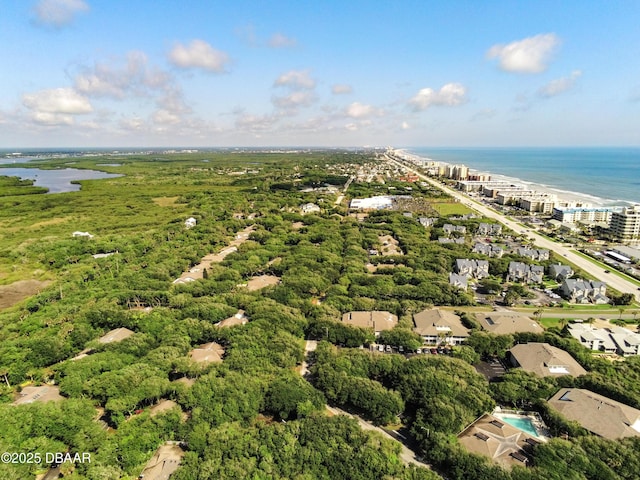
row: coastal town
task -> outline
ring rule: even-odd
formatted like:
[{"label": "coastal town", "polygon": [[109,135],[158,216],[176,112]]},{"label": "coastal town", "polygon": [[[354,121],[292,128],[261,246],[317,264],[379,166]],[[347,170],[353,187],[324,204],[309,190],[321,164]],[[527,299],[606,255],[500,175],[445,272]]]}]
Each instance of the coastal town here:
[{"label": "coastal town", "polygon": [[[270,469],[301,468],[315,449],[324,451],[313,467],[326,479],[358,437],[364,451],[385,457],[367,476],[374,479],[380,472],[400,478],[460,478],[547,479],[556,470],[559,451],[609,470],[612,478],[633,478],[637,443],[640,439],[640,335],[638,331],[640,259],[637,206],[607,209],[561,199],[475,173],[461,165],[437,164],[394,149],[371,149],[356,153],[346,150],[228,154],[223,152],[154,153],[103,157],[73,157],[81,167],[123,173],[105,180],[91,180],[75,192],[0,196],[0,202],[23,214],[23,223],[2,231],[9,260],[3,262],[0,293],[14,292],[0,310],[3,344],[0,348],[3,385],[0,419],[41,417],[43,441],[75,455],[91,454],[92,462],[33,463],[5,470],[27,478],[97,478],[98,472],[113,471],[120,478],[187,479],[204,465],[216,472],[265,472]],[[251,440],[258,436],[262,446],[286,437],[292,455],[287,459],[245,463],[267,452]],[[17,451],[27,449],[31,426],[17,419],[2,441]],[[629,462],[624,468],[607,463],[606,449],[614,449]],[[35,270],[39,287],[32,291],[18,289]],[[99,198],[111,198],[112,215],[94,207]],[[326,434],[343,445],[337,450],[321,442]],[[231,438],[245,446],[234,453],[227,449]],[[4,227],[15,221],[7,209],[2,209]],[[55,169],[64,166],[65,158],[46,159]],[[55,430],[61,422],[69,426],[69,434]],[[145,442],[133,444],[131,439],[142,434]],[[29,242],[36,230],[43,240]],[[74,216],[74,208],[92,215]],[[361,461],[357,451],[347,461]],[[72,194],[76,204],[62,201]],[[229,457],[221,463],[212,454]]]}]

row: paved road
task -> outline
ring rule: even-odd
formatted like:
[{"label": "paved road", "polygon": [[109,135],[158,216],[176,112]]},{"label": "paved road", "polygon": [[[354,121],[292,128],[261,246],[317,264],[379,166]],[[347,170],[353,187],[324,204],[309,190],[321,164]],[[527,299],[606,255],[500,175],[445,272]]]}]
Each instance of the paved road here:
[{"label": "paved road", "polygon": [[440,183],[419,172],[415,169],[387,155],[387,159],[411,171],[432,185],[444,191],[465,205],[477,211],[487,218],[491,218],[501,223],[517,233],[522,233],[530,237],[535,245],[555,252],[559,255],[566,257],[568,261],[588,272],[598,279],[622,293],[630,293],[640,302],[640,294],[636,285],[611,273],[605,273],[605,269],[588,261],[571,250],[538,234],[533,230],[508,219],[503,215],[483,205],[472,200],[467,196]]}]

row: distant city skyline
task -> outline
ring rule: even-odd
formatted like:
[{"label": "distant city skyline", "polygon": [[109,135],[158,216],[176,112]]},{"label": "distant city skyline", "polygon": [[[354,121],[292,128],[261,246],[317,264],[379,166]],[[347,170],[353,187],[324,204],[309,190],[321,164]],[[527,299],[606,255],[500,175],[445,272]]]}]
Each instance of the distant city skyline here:
[{"label": "distant city skyline", "polygon": [[82,0],[7,0],[0,16],[0,37],[5,75],[0,76],[0,148],[42,147],[279,146],[640,146],[640,37],[638,33],[640,3],[634,0],[563,2],[544,0],[534,2],[416,1],[384,2],[356,0],[348,2],[240,1],[235,2]]}]

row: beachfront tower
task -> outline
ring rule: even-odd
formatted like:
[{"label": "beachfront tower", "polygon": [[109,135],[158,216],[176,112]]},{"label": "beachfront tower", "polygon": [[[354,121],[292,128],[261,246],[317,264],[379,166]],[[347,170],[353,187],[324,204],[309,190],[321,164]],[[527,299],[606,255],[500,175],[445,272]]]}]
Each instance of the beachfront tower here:
[{"label": "beachfront tower", "polygon": [[611,220],[610,232],[613,238],[622,242],[631,242],[640,240],[640,203],[631,207],[626,207],[620,212],[613,212]]}]

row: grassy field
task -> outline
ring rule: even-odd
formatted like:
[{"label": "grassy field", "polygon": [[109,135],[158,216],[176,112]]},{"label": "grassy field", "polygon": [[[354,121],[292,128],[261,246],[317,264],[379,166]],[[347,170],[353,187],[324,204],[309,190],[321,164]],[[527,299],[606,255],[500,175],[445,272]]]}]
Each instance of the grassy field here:
[{"label": "grassy field", "polygon": [[453,202],[439,202],[435,203],[431,203],[431,206],[437,211],[439,215],[445,216],[450,215],[464,215],[472,212],[473,211],[461,203]]}]

